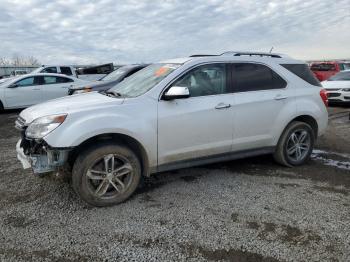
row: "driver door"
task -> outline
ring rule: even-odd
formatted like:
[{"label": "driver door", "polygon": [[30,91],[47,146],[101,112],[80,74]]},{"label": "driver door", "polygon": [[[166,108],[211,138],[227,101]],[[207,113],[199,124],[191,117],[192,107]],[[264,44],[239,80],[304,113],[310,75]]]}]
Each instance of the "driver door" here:
[{"label": "driver door", "polygon": [[186,73],[170,86],[184,86],[188,88],[190,93],[190,97],[168,101],[161,99],[158,105],[158,165],[174,164],[180,161],[205,159],[211,156],[230,153],[232,148],[233,124],[233,111],[234,97],[229,88],[229,80],[230,76],[227,72],[227,65],[220,63],[199,66]]}]

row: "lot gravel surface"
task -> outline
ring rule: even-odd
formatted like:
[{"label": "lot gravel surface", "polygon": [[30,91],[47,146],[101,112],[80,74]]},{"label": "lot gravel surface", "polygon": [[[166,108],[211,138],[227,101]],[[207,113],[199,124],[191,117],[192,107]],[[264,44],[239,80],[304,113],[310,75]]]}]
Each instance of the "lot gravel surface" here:
[{"label": "lot gravel surface", "polygon": [[236,261],[350,261],[350,133],[349,108],[330,108],[330,124],[326,134],[320,138],[311,160],[307,165],[296,168],[286,168],[275,164],[271,156],[263,156],[158,174],[149,179],[145,183],[130,200],[117,206],[106,208],[93,208],[86,205],[77,198],[66,178],[56,175],[40,178],[31,175],[30,171],[23,171],[15,153],[15,145],[19,137],[13,126],[18,112],[7,112],[0,115],[0,261],[190,261],[215,261],[219,260]]}]

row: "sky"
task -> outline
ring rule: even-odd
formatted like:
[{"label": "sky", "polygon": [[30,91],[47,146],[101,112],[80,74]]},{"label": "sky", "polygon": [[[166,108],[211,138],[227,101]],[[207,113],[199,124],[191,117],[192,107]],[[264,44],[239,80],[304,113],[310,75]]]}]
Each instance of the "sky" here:
[{"label": "sky", "polygon": [[0,0],[0,57],[11,58],[14,54],[36,57],[42,64],[94,64],[111,62],[122,63],[154,62],[166,59],[204,53],[215,54],[230,50],[255,51],[268,51],[273,47],[273,52],[284,53],[302,60],[342,58],[350,58],[350,0],[282,0],[276,1],[260,0],[256,1],[246,0],[153,0],[149,1],[135,0],[102,0],[98,1],[76,0]]}]

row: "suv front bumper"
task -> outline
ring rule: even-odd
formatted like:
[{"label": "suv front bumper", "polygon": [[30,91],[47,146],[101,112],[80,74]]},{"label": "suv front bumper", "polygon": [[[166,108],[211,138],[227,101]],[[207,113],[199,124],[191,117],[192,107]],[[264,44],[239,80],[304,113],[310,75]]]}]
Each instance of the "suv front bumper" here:
[{"label": "suv front bumper", "polygon": [[[33,174],[39,174],[48,173],[56,171],[61,167],[65,165],[67,161],[69,152],[72,150],[68,149],[58,149],[50,148],[44,145],[40,144],[35,144],[35,148],[27,148],[25,149],[21,146],[24,144],[21,138],[16,145],[17,158],[21,163],[24,169],[32,168]],[[31,152],[27,154],[25,152]]]}]

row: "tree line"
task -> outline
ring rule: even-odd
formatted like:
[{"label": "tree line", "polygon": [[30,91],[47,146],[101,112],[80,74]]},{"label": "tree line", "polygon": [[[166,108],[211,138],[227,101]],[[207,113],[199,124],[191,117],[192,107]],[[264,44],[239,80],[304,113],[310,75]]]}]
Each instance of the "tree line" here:
[{"label": "tree line", "polygon": [[1,57],[0,58],[0,66],[39,66],[40,64],[39,60],[33,56],[25,56],[17,54],[14,54],[11,58]]}]

